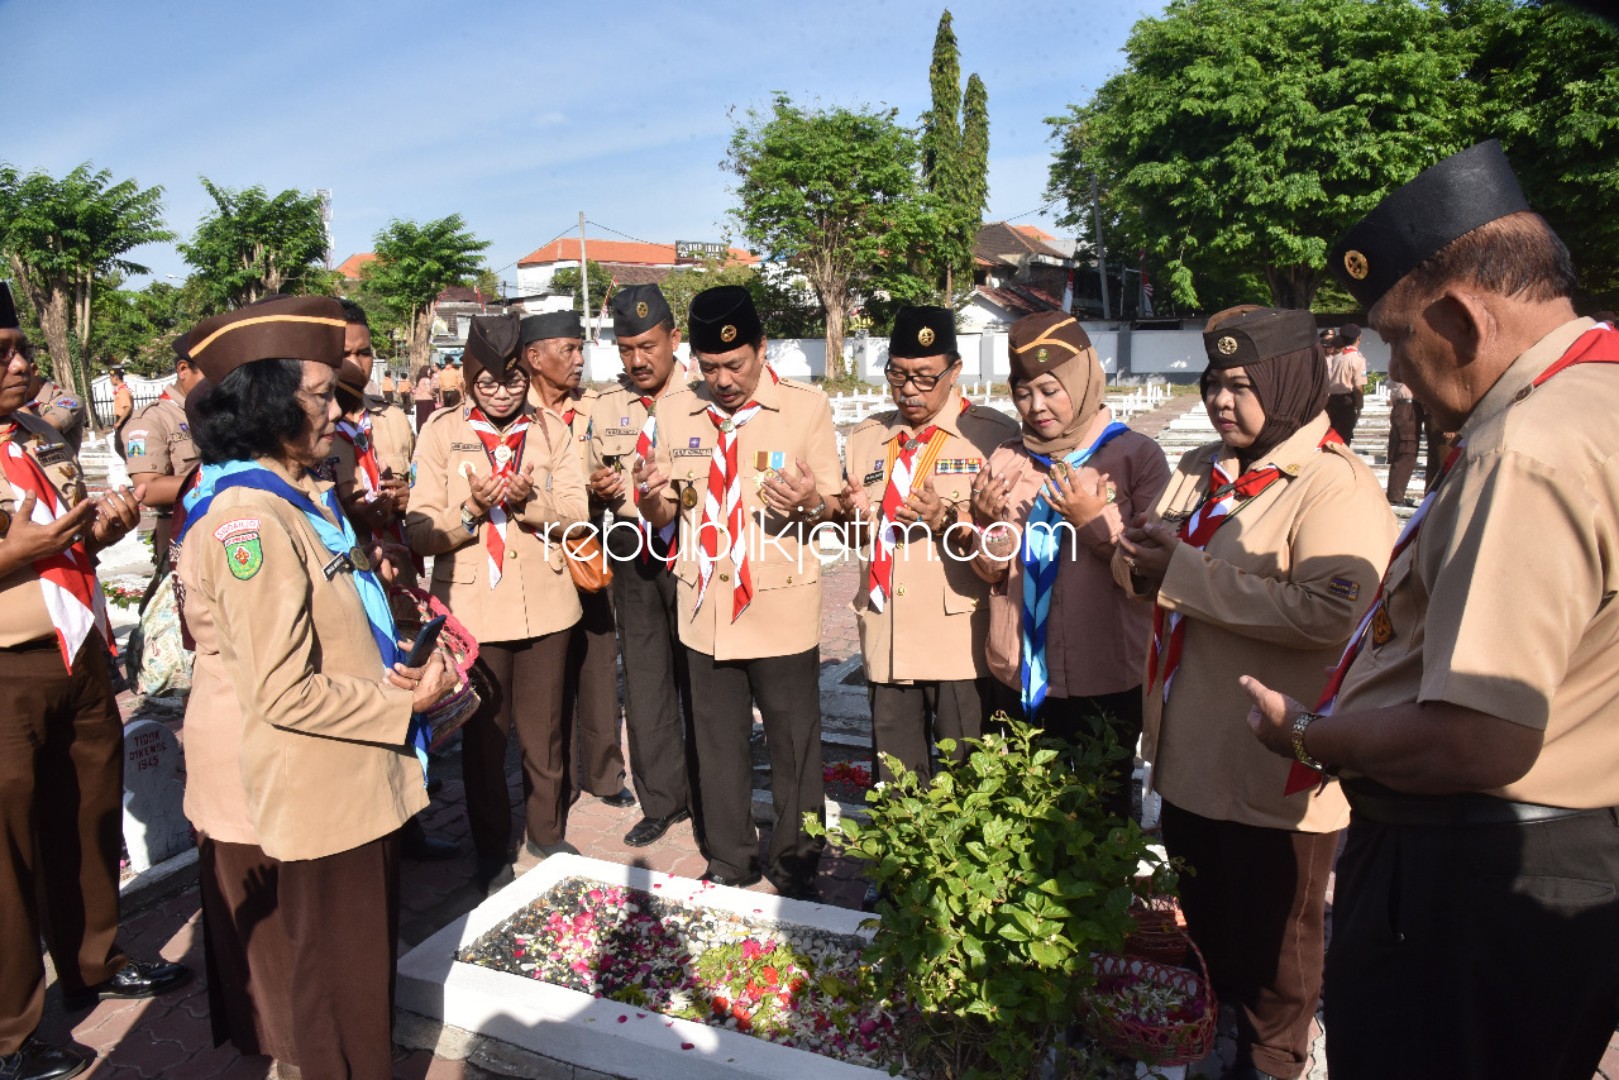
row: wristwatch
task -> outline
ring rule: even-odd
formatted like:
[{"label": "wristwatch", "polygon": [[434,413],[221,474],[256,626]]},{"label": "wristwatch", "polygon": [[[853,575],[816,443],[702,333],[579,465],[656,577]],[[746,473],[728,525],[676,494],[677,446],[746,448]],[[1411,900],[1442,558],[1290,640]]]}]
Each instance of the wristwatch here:
[{"label": "wristwatch", "polygon": [[802,515],[805,520],[809,522],[818,522],[827,510],[827,502],[824,495],[813,509],[805,510],[801,510]]},{"label": "wristwatch", "polygon": [[1326,776],[1330,774],[1328,767],[1310,755],[1305,746],[1305,733],[1312,723],[1322,718],[1319,713],[1303,712],[1296,717],[1291,727],[1291,743],[1294,756],[1297,761],[1309,768]]},{"label": "wristwatch", "polygon": [[463,527],[471,534],[476,532],[482,515],[472,511],[463,503],[460,509],[460,520]]}]

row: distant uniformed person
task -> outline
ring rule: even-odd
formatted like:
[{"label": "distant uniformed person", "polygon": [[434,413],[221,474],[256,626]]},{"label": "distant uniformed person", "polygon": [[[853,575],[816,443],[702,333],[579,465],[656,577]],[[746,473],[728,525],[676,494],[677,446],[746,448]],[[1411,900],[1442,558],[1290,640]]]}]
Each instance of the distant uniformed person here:
[{"label": "distant uniformed person", "polygon": [[1364,391],[1367,381],[1366,361],[1358,346],[1361,330],[1357,324],[1350,323],[1340,327],[1333,336],[1334,349],[1325,361],[1328,377],[1328,400],[1326,410],[1333,427],[1347,444],[1351,445],[1364,402]]},{"label": "distant uniformed person", "polygon": [[671,557],[675,547],[675,524],[654,530],[642,520],[631,474],[638,461],[650,461],[661,438],[657,411],[669,395],[688,386],[688,371],[674,355],[682,337],[660,288],[652,284],[622,287],[611,300],[616,344],[624,371],[614,387],[601,392],[593,408],[587,481],[595,498],[606,504],[616,518],[606,542],[614,570],[612,589],[623,661],[625,718],[634,786],[643,816],[625,835],[625,844],[636,847],[656,842],[673,825],[692,816],[691,763],[687,745],[691,700],[684,645],[679,640],[676,586]]},{"label": "distant uniformed person", "polygon": [[35,1037],[44,1009],[46,975],[39,951],[42,934],[68,1009],[83,1010],[103,998],[144,998],[166,992],[190,978],[181,965],[132,961],[118,945],[120,834],[123,792],[123,728],[113,691],[108,660],[112,632],[92,560],[95,552],[123,538],[139,519],[139,487],[88,500],[71,452],[57,431],[25,406],[32,350],[20,328],[8,286],[0,282],[0,602],[0,832],[0,971],[0,1076],[35,1079],[77,1076],[94,1060]]},{"label": "distant uniformed person", "polygon": [[821,843],[802,831],[803,813],[823,814],[819,657],[821,586],[818,561],[806,542],[812,527],[828,518],[842,485],[830,403],[820,389],[778,376],[767,363],[764,328],[745,288],[725,285],[698,293],[688,314],[692,348],[703,382],[669,394],[658,405],[660,434],[653,461],[634,472],[643,516],[657,529],[680,517],[679,628],[690,666],[704,839],[709,860],[705,880],[743,887],[760,880],[758,838],[752,815],[751,713],[758,704],[769,749],[775,822],[763,869],[782,895],[813,898]]},{"label": "distant uniformed person", "polygon": [[461,403],[465,388],[465,381],[460,359],[452,359],[438,372],[436,383],[439,408],[454,408]]},{"label": "distant uniformed person", "polygon": [[465,356],[471,377],[469,402],[437,412],[419,433],[406,533],[414,552],[434,559],[430,589],[478,639],[483,677],[493,689],[463,730],[463,775],[471,834],[478,857],[477,880],[486,889],[511,878],[511,814],[505,769],[508,732],[515,726],[521,746],[529,852],[544,856],[569,849],[563,839],[567,806],[564,756],[563,687],[571,630],[581,617],[578,594],[564,562],[562,531],[588,518],[587,494],[571,430],[551,414],[526,406],[528,376],[519,363],[520,327],[517,315],[474,316]]},{"label": "distant uniformed person", "polygon": [[989,585],[970,568],[971,486],[997,447],[1017,435],[1017,423],[997,410],[971,404],[955,390],[961,367],[953,312],[943,307],[904,307],[895,315],[885,372],[897,409],[873,415],[852,430],[845,445],[845,495],[862,527],[858,542],[862,558],[861,584],[854,599],[871,710],[875,769],[884,781],[892,778],[883,756],[891,754],[925,781],[931,774],[931,751],[938,739],[956,739],[958,759],[967,752],[960,740],[980,737],[986,712],[985,688]]},{"label": "distant uniformed person", "polygon": [[1619,1021],[1619,613],[1619,332],[1574,314],[1575,272],[1565,246],[1528,204],[1497,141],[1445,158],[1387,197],[1333,247],[1327,263],[1391,348],[1391,371],[1456,439],[1440,480],[1398,539],[1383,585],[1314,709],[1247,678],[1253,728],[1273,752],[1339,775],[1352,812],[1347,841],[1338,863],[1327,971],[1328,1064],[1333,1080],[1463,1077],[1585,1080],[1594,1073]]},{"label": "distant uniformed person", "polygon": [[[588,792],[620,810],[634,805],[635,797],[625,786],[625,766],[620,738],[616,636],[611,594],[604,589],[595,592],[579,591],[583,616],[572,632],[563,710],[569,724],[568,764],[572,790]],[[530,377],[528,400],[533,407],[547,411],[569,428],[582,473],[587,470],[592,414],[599,393],[581,385],[584,365],[582,320],[578,312],[567,310],[532,315],[522,319],[522,362]],[[601,527],[603,502],[592,498],[589,520]]]},{"label": "distant uniformed person", "polygon": [[113,366],[109,371],[109,382],[113,391],[113,421],[115,450],[122,456],[124,447],[123,428],[134,412],[132,393],[125,382],[123,368]]},{"label": "distant uniformed person", "polygon": [[29,406],[61,434],[76,457],[81,449],[86,411],[83,401],[76,395],[68,393],[53,382],[43,377],[35,366],[30,373]]},{"label": "distant uniformed person", "polygon": [[187,357],[188,338],[182,335],[173,342],[175,383],[129,419],[123,433],[125,462],[132,481],[146,486],[145,504],[156,516],[153,532],[154,585],[166,575],[173,513],[186,475],[199,460],[185,409],[186,398],[204,377]]},{"label": "distant uniformed person", "polygon": [[1049,311],[1019,319],[1008,333],[1011,398],[1022,420],[1021,437],[999,448],[974,480],[972,503],[976,524],[983,530],[974,569],[992,583],[988,652],[994,707],[1074,743],[1089,735],[1092,717],[1106,715],[1125,757],[1113,766],[1108,810],[1121,819],[1132,815],[1131,756],[1142,728],[1142,683],[1151,614],[1115,584],[1110,570],[1114,544],[1131,518],[1157,501],[1170,477],[1163,453],[1152,440],[1115,419],[1105,403],[1106,377],[1095,349],[1082,325],[1071,315]]}]

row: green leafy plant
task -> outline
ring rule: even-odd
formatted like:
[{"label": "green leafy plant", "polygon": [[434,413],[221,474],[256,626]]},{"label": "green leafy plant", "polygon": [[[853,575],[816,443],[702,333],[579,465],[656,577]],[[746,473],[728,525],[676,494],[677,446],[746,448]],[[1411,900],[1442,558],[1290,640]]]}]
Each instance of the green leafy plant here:
[{"label": "green leafy plant", "polygon": [[865,956],[917,1010],[919,1016],[908,1036],[908,1059],[934,1078],[1035,1076],[1073,1019],[1076,998],[1094,982],[1092,953],[1120,948],[1132,923],[1129,911],[1141,862],[1159,864],[1136,823],[1109,817],[1104,809],[1108,764],[1123,754],[1104,721],[1096,718],[1090,736],[1073,745],[1048,738],[1042,730],[1017,722],[1004,722],[1005,733],[987,733],[960,763],[951,763],[952,740],[941,741],[942,768],[927,785],[890,758],[896,780],[867,795],[871,821],[867,826],[846,820],[828,830],[806,817],[806,829],[865,859],[880,893],[876,937]]}]

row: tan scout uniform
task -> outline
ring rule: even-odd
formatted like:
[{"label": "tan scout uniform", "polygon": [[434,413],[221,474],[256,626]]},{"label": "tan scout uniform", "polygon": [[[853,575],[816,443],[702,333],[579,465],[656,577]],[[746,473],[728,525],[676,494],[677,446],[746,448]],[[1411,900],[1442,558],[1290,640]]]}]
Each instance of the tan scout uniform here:
[{"label": "tan scout uniform", "polygon": [[[1394,522],[1372,473],[1352,451],[1338,442],[1316,449],[1329,425],[1324,413],[1294,433],[1266,456],[1288,475],[1245,503],[1214,533],[1203,553],[1186,543],[1177,546],[1157,596],[1157,605],[1186,617],[1184,646],[1167,704],[1162,693],[1162,671],[1153,672],[1145,694],[1143,757],[1154,764],[1153,785],[1170,803],[1204,817],[1262,827],[1320,833],[1338,831],[1348,822],[1348,807],[1336,785],[1318,795],[1283,797],[1289,765],[1255,741],[1246,723],[1250,702],[1236,680],[1245,673],[1304,701],[1315,702],[1352,629],[1376,590],[1394,535]],[[1177,523],[1200,506],[1208,494],[1211,463],[1218,459],[1228,476],[1242,473],[1234,455],[1218,441],[1186,453],[1153,514]],[[1121,561],[1114,566],[1121,584],[1131,589],[1131,577]]]},{"label": "tan scout uniform", "polygon": [[451,408],[460,404],[465,395],[465,381],[462,369],[454,365],[446,365],[438,372],[436,386],[439,395],[440,407]]},{"label": "tan scout uniform", "polygon": [[[605,542],[613,561],[614,578],[611,589],[623,661],[625,725],[637,798],[646,819],[666,819],[689,809],[690,793],[684,732],[689,721],[690,697],[685,651],[678,638],[676,607],[677,578],[668,570],[662,545],[654,538],[648,553],[637,507],[631,496],[636,443],[649,415],[639,390],[622,377],[618,385],[599,393],[592,410],[591,435],[585,468],[587,475],[606,467],[616,471],[626,493],[608,504],[615,519]],[[688,371],[676,361],[655,407],[659,408],[668,395],[688,386]]]},{"label": "tan scout uniform", "polygon": [[33,403],[39,415],[60,432],[75,454],[79,453],[82,443],[86,411],[83,401],[75,395],[68,394],[53,382],[45,380]]},{"label": "tan scout uniform", "polygon": [[[489,475],[491,462],[468,419],[471,405],[436,412],[419,432],[406,533],[413,551],[434,559],[430,588],[482,644],[480,662],[502,692],[485,701],[463,732],[463,769],[473,841],[481,859],[492,862],[510,854],[510,808],[504,769],[507,730],[516,724],[528,778],[527,825],[531,843],[551,844],[561,840],[565,810],[562,697],[569,629],[580,620],[581,608],[558,537],[562,528],[587,519],[589,503],[571,431],[546,413],[533,414],[518,470],[534,466],[535,493],[508,524],[503,572],[494,590],[489,584],[486,531],[494,527],[484,517],[470,533],[459,516],[470,495],[469,474]],[[557,531],[549,540],[542,534],[553,525]]]},{"label": "tan scout uniform", "polygon": [[[572,723],[568,757],[571,787],[601,797],[617,797],[624,787],[625,767],[620,743],[616,625],[611,594],[607,589],[592,593],[580,592],[582,616],[571,641],[564,700],[564,714]],[[583,476],[590,474],[591,438],[594,413],[600,395],[597,390],[585,386],[567,396],[560,411],[550,410],[552,416],[568,424]],[[603,523],[602,507],[592,498],[589,519],[599,527]],[[537,388],[531,382],[529,402],[539,409]]]},{"label": "tan scout uniform", "polygon": [[[384,475],[402,479],[408,479],[417,439],[403,410],[384,399],[366,395],[365,408],[370,415],[373,442],[380,470]],[[359,482],[356,478],[357,463],[353,446],[345,439],[340,437],[333,440],[332,451],[326,462],[333,473],[340,497],[346,500],[352,499]]]},{"label": "tan scout uniform", "polygon": [[[0,582],[0,826],[9,841],[0,846],[0,1030],[0,1056],[16,1052],[39,1025],[44,1006],[45,972],[40,953],[40,898],[47,904],[52,932],[47,944],[59,979],[71,991],[106,980],[127,959],[115,941],[119,918],[118,867],[121,836],[105,824],[118,821],[122,811],[123,730],[113,694],[105,646],[93,633],[68,672],[36,573],[27,565]],[[40,465],[60,498],[76,502],[84,495],[71,450],[52,426],[25,408],[8,418],[19,428],[14,437]],[[13,487],[0,478],[0,509],[15,515],[17,506]]]},{"label": "tan scout uniform", "polygon": [[[892,589],[881,612],[872,608],[867,578],[876,512],[858,544],[863,556],[852,609],[857,613],[863,662],[873,710],[873,746],[878,774],[889,776],[882,755],[893,753],[912,771],[929,774],[931,747],[941,738],[974,738],[981,734],[985,700],[977,680],[989,673],[984,650],[989,626],[988,585],[965,559],[946,550],[943,534],[926,538],[914,527],[893,549]],[[863,487],[873,511],[879,511],[889,480],[890,447],[935,423],[947,435],[928,476],[916,476],[911,491],[918,491],[930,475],[939,499],[965,507],[970,500],[972,483],[998,445],[1016,436],[1019,425],[998,410],[972,404],[963,412],[960,399],[952,395],[933,419],[913,430],[896,410],[874,415],[853,429],[845,444],[846,482]],[[928,712],[936,716],[930,737]]]},{"label": "tan scout uniform", "polygon": [[758,842],[751,809],[752,765],[749,746],[753,701],[758,703],[772,760],[771,785],[777,821],[763,870],[780,886],[801,894],[811,890],[820,849],[801,829],[802,814],[823,812],[818,681],[821,599],[819,563],[799,538],[810,527],[784,521],[766,510],[758,489],[775,453],[794,474],[801,459],[809,466],[821,496],[833,499],[842,486],[829,400],[818,389],[786,378],[776,382],[767,367],[753,395],[761,407],[737,432],[741,498],[749,540],[748,558],[753,594],[750,606],[732,622],[735,567],[727,554],[718,559],[701,609],[694,612],[698,585],[697,537],[712,455],[720,433],[705,411],[713,398],[706,384],[672,393],[660,401],[656,464],[672,482],[660,495],[680,513],[677,614],[680,639],[688,649],[694,704],[695,745],[709,872],[731,880],[749,880],[759,873]]},{"label": "tan scout uniform", "polygon": [[[129,473],[154,473],[163,476],[184,476],[199,460],[184,407],[184,398],[176,387],[170,387],[166,397],[161,397],[141,409],[128,423],[123,433],[125,462]],[[153,529],[155,580],[163,577],[166,572],[173,504],[154,508],[157,520]]]}]

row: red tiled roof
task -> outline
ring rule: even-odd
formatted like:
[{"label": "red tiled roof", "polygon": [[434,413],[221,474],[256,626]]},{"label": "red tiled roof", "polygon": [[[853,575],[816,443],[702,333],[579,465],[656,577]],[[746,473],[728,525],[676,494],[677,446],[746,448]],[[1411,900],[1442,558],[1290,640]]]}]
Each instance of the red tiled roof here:
[{"label": "red tiled roof", "polygon": [[1067,258],[1062,252],[1048,245],[1045,241],[1055,239],[1033,226],[1013,226],[1005,222],[993,222],[981,226],[975,238],[974,250],[977,257],[997,262],[1015,262],[1027,255],[1040,255],[1060,259]]},{"label": "red tiled roof", "polygon": [[[629,241],[586,239],[586,257],[598,263],[614,263],[644,266],[676,266],[675,246],[671,244],[651,244]],[[519,260],[518,267],[562,262],[579,262],[580,241],[577,237],[558,239]],[[744,250],[732,247],[728,249],[731,260],[750,265],[759,262],[759,257]]]},{"label": "red tiled roof", "polygon": [[360,278],[362,269],[366,264],[374,261],[378,257],[373,253],[354,253],[336,268],[336,272],[346,280],[356,280]]},{"label": "red tiled roof", "polygon": [[975,288],[975,292],[1017,317],[1044,312],[1061,310],[1061,298],[1041,289],[1021,283],[994,288],[980,285]]}]

